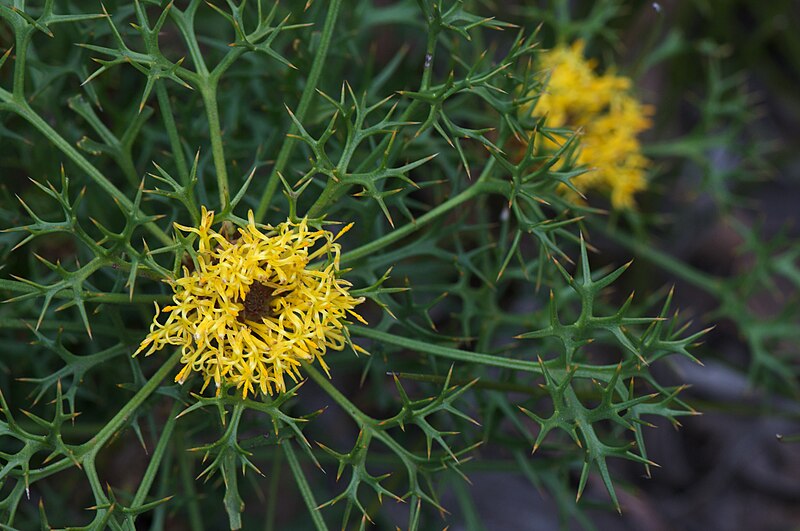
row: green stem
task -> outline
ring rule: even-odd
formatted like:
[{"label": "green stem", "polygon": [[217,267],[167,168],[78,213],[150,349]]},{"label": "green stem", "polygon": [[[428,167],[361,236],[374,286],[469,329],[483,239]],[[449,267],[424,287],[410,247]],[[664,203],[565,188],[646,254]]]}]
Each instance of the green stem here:
[{"label": "green stem", "polygon": [[[166,420],[161,434],[152,457],[144,474],[130,507],[133,510],[144,504],[145,500],[154,481],[156,475],[161,467],[162,462],[172,437],[176,421],[176,417],[179,412],[181,405],[177,400],[173,405],[172,409]],[[136,515],[132,517],[135,522]]]},{"label": "green stem", "polygon": [[[456,361],[521,371],[539,375],[543,374],[542,364],[547,368],[548,372],[558,380],[565,378],[568,373],[561,361],[557,358],[539,363],[483,353],[467,351],[433,344],[429,342],[415,340],[357,325],[349,325],[348,329],[353,334],[380,342],[396,345],[410,350]],[[570,374],[575,377],[593,379],[607,382],[614,378],[618,370],[618,365],[596,365],[582,366],[577,364],[569,370],[575,372]]]},{"label": "green stem", "polygon": [[15,64],[13,78],[13,95],[21,101],[24,101],[25,70],[28,51],[28,47],[30,43],[34,29],[26,24],[22,27],[12,23],[16,34],[16,49]]},{"label": "green stem", "polygon": [[[165,523],[168,511],[172,512],[172,507],[165,502],[172,498],[170,495],[173,490],[174,477],[169,473],[165,473],[160,475],[158,491],[155,495],[159,503],[153,509],[151,520],[150,531],[164,531],[166,528]],[[171,447],[163,460],[162,470],[168,471],[173,468],[174,451]]]},{"label": "green stem", "polygon": [[[94,335],[106,335],[106,336],[129,340],[133,343],[138,343],[141,339],[141,332],[136,330],[121,330],[116,326],[92,324],[92,330]],[[39,330],[62,331],[81,333],[85,333],[85,328],[83,324],[69,321],[44,320],[39,327]],[[17,330],[30,330],[35,323],[35,317],[31,322],[21,319],[0,319],[0,330],[6,329]]]},{"label": "green stem", "polygon": [[[509,472],[520,472],[518,463],[500,458],[492,459],[481,458],[480,460],[467,460],[460,463],[459,468],[465,472],[482,472],[498,470]],[[387,468],[402,465],[402,461],[394,453],[382,452],[376,449],[370,451],[369,459],[373,465]],[[521,449],[529,453],[530,447],[526,441],[523,446],[520,441],[516,439],[505,438],[501,442],[513,448],[516,444]],[[335,457],[322,453],[319,457],[320,461],[336,465],[340,462]],[[300,463],[312,463],[311,458],[302,453],[296,456]],[[545,463],[536,463],[543,469],[548,467]],[[495,436],[495,440],[501,441],[501,436]],[[547,447],[549,443],[545,442],[541,448]],[[557,450],[557,444],[553,443],[553,449]],[[554,466],[558,463],[550,462],[550,466]]]},{"label": "green stem", "polygon": [[420,87],[420,91],[429,89],[432,76],[433,64],[439,31],[438,27],[433,31],[429,26],[426,49],[426,53],[423,74]]},{"label": "green stem", "polygon": [[[276,446],[273,451],[273,457],[271,465],[272,475],[269,482],[265,520],[265,531],[275,531],[275,524],[277,512],[277,503],[280,496],[279,491],[283,453],[280,452],[280,446]],[[289,440],[284,443],[289,445]]]},{"label": "green stem", "polygon": [[174,21],[185,41],[191,60],[198,75],[208,76],[208,69],[205,63],[204,57],[196,37],[194,27],[194,19],[200,2],[193,1],[182,11],[176,8],[170,9],[170,16]]},{"label": "green stem", "polygon": [[385,431],[390,426],[399,424],[400,415],[393,418],[380,421],[369,416],[364,413],[344,396],[324,375],[309,364],[301,360],[303,368],[312,380],[319,386],[356,422],[360,430],[364,430],[368,438],[374,438],[378,440],[398,456],[405,464],[410,459],[414,459],[414,455]]},{"label": "green stem", "polygon": [[412,350],[429,354],[440,357],[462,362],[536,373],[540,374],[542,370],[538,363],[530,361],[520,360],[481,353],[471,352],[453,348],[440,346],[427,342],[410,339],[392,334],[357,325],[350,325],[349,329],[351,333],[363,337],[395,345]]},{"label": "green stem", "polygon": [[312,366],[305,361],[301,360],[302,367],[313,381],[321,388],[350,416],[361,426],[366,425],[372,426],[378,422],[378,421],[366,415],[343,395],[328,379]]},{"label": "green stem", "polygon": [[[101,292],[84,291],[80,297],[85,301],[115,304],[151,304],[155,302],[169,303],[172,299],[172,295],[166,295],[134,294],[131,298],[130,294]],[[22,294],[33,293],[37,293],[41,291],[34,286],[22,282],[5,279],[0,279],[0,291],[5,291]],[[55,297],[72,299],[74,296],[70,289],[65,289],[55,295]]]},{"label": "green stem", "polygon": [[327,531],[327,527],[322,517],[312,491],[305,477],[304,473],[295,453],[290,440],[284,440],[281,445],[297,484],[313,522],[318,531]]},{"label": "green stem", "polygon": [[452,210],[469,200],[488,190],[487,183],[480,179],[474,184],[415,220],[387,234],[364,245],[345,253],[341,257],[341,264],[352,262],[371,254],[419,230],[439,217]]},{"label": "green stem", "polygon": [[[329,205],[339,200],[351,186],[329,179],[319,197],[310,208],[307,215],[312,218],[320,216]],[[432,30],[428,34],[425,63],[423,74],[420,85],[420,92],[429,89],[432,70],[432,63],[435,52],[438,30]],[[360,142],[351,142],[349,138],[336,169],[337,174],[342,176],[347,174],[347,170],[351,160]],[[403,114],[401,121],[406,121],[411,114],[414,101]],[[352,127],[357,131],[361,129],[363,118],[359,118]],[[383,153],[383,149],[373,149],[373,154]],[[383,141],[388,142],[388,138]]]},{"label": "green stem", "polygon": [[130,183],[134,188],[139,186],[139,177],[133,161],[131,153],[120,145],[116,146],[119,151],[115,160]]},{"label": "green stem", "polygon": [[[150,395],[154,392],[180,359],[181,351],[177,350],[144,385],[95,436],[85,443],[76,448],[73,456],[67,457],[57,462],[31,473],[30,481],[38,481],[58,472],[77,465],[83,468],[99,506],[107,501],[95,467],[95,459],[104,446],[131,417]],[[103,518],[107,509],[98,509],[96,518]]]},{"label": "green stem", "polygon": [[97,115],[91,106],[85,102],[81,97],[69,100],[69,106],[84,119],[110,150],[109,154],[118,164],[131,185],[135,188],[139,186],[139,178],[131,155],[130,144],[124,145],[108,127]]},{"label": "green stem", "polygon": [[[124,209],[132,210],[134,205],[130,199],[126,196],[68,142],[61,136],[25,102],[18,102],[10,108],[37,129],[55,146],[65,154],[93,180],[101,188],[114,198]],[[153,222],[148,222],[143,226],[164,244],[169,245],[173,243],[172,239]]]},{"label": "green stem", "polygon": [[168,93],[164,83],[157,83],[155,89],[159,104],[159,108],[169,140],[178,174],[182,184],[185,186],[189,184],[190,176],[183,153],[183,150]]},{"label": "green stem", "polygon": [[[316,53],[311,69],[305,83],[304,89],[294,114],[298,121],[302,122],[317,88],[320,75],[326,60],[329,47],[338,16],[341,0],[330,0],[329,7]],[[294,139],[286,137],[280,150],[255,214],[256,222],[263,221],[279,183],[278,174],[283,171],[290,157],[295,144]],[[298,132],[293,122],[288,134],[295,134]]]},{"label": "green stem", "polygon": [[229,185],[221,131],[219,113],[216,95],[217,94],[216,81],[211,81],[206,77],[200,87],[200,91],[202,96],[207,115],[212,153],[215,169],[217,182],[219,190],[220,204],[223,211],[227,209],[230,199]]},{"label": "green stem", "polygon": [[345,192],[351,186],[340,182],[329,179],[318,197],[307,212],[306,216],[312,218],[320,217],[329,205],[338,201]]},{"label": "green stem", "polygon": [[83,455],[82,461],[93,460],[105,444],[124,424],[128,422],[133,414],[158,387],[179,361],[181,357],[181,350],[176,350],[163,364],[158,370],[144,385],[119,411],[94,437],[79,447],[78,453]]},{"label": "green stem", "polygon": [[467,482],[462,478],[454,474],[452,474],[453,479],[450,483],[454,494],[460,506],[465,526],[468,531],[485,531],[486,528],[482,524],[480,516],[476,510],[474,501],[467,486]]},{"label": "green stem", "polygon": [[[95,498],[95,502],[98,507],[100,506],[107,505],[109,501],[103,489],[103,487],[96,469],[96,465],[94,459],[90,459],[83,463],[83,470]],[[108,509],[106,508],[98,508],[96,511],[95,522],[103,522],[106,516]]]},{"label": "green stem", "polygon": [[[480,380],[474,384],[474,388],[505,392],[509,392],[526,394],[534,396],[542,396],[547,394],[547,392],[537,387],[532,387],[528,385],[486,380]],[[400,372],[395,374],[398,378],[431,383],[442,384],[448,380],[451,385],[461,386],[468,385],[472,383],[470,379],[456,378],[448,378],[444,376],[432,374],[424,374]]]},{"label": "green stem", "polygon": [[178,429],[175,438],[175,446],[178,459],[178,463],[180,479],[182,485],[186,508],[189,518],[189,526],[192,531],[203,531],[204,527],[193,477],[192,470],[192,462],[188,453],[186,441],[183,429]]},{"label": "green stem", "polygon": [[[60,427],[60,432],[65,440],[72,440],[75,438],[83,438],[94,434],[105,424],[97,422],[93,422],[80,425],[65,424]],[[32,421],[25,419],[20,419],[16,421],[18,426],[30,433],[35,433],[42,428],[40,425]]]},{"label": "green stem", "polygon": [[722,298],[724,294],[724,286],[721,279],[698,270],[658,249],[654,245],[643,242],[617,229],[613,229],[589,219],[589,224],[601,230],[607,237],[631,251],[638,257],[642,258],[658,266],[664,270],[674,274],[693,285],[717,297]]}]

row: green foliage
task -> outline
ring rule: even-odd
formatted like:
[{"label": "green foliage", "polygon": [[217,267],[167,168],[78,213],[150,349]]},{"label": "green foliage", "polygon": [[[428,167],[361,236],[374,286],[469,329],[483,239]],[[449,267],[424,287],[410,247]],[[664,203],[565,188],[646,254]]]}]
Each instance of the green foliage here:
[{"label": "green foliage", "polygon": [[[486,462],[524,475],[556,503],[565,523],[593,526],[573,494],[607,500],[586,486],[597,475],[616,510],[622,510],[613,462],[631,460],[650,473],[644,433],[656,417],[672,422],[697,412],[679,396],[684,386],[662,384],[653,367],[669,369],[682,358],[697,362],[695,348],[705,333],[679,318],[672,297],[650,284],[644,297],[619,300],[614,292],[627,268],[590,267],[589,252],[603,256],[600,242],[612,241],[719,301],[711,318],[733,320],[750,348],[753,383],[796,394],[798,376],[780,347],[798,337],[797,304],[787,304],[778,316],[763,317],[747,306],[751,297],[786,281],[800,289],[797,244],[784,236],[766,242],[753,227],[741,224],[742,251],[757,257],[751,273],[715,278],[661,251],[650,241],[663,227],[652,203],[684,167],[701,168],[701,188],[731,220],[750,174],[746,165],[725,169],[708,161],[711,149],[735,150],[749,121],[748,99],[736,77],[722,74],[719,57],[695,51],[685,36],[671,33],[642,57],[643,70],[692,52],[706,58],[708,76],[699,122],[681,137],[661,133],[645,150],[663,158],[640,211],[611,214],[588,203],[573,204],[560,190],[588,169],[574,164],[580,137],[529,113],[547,82],[536,61],[541,44],[575,39],[615,42],[614,22],[624,15],[621,2],[603,1],[576,18],[565,1],[547,9],[524,7],[498,18],[483,2],[418,0],[379,7],[370,2],[155,1],[109,2],[96,13],[75,1],[0,2],[0,163],[5,181],[0,207],[3,304],[0,325],[5,333],[0,379],[0,517],[7,528],[137,529],[206,528],[326,529],[377,526],[423,529],[446,525],[448,510],[474,520],[462,482]],[[331,378],[304,363],[307,382],[277,396],[243,399],[232,389],[196,395],[196,380],[171,385],[181,351],[131,358],[151,322],[153,304],[172,300],[164,281],[176,278],[195,253],[192,239],[172,230],[172,222],[196,226],[203,205],[230,227],[245,224],[249,210],[260,224],[307,217],[318,223],[356,223],[343,239],[341,262],[371,325],[349,325],[347,350],[327,354]],[[56,494],[60,480],[77,485],[69,500]],[[554,153],[539,148],[542,140],[567,137]],[[442,494],[452,488],[461,507],[443,507]],[[398,502],[406,517],[381,509]],[[372,354],[357,356],[355,343]]]}]

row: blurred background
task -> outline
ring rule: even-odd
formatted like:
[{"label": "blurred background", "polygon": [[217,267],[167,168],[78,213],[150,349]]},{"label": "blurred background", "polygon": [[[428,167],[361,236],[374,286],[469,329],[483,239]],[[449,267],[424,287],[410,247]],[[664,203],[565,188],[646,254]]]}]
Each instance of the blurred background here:
[{"label": "blurred background", "polygon": [[[679,431],[665,422],[645,432],[651,459],[664,465],[647,478],[632,463],[615,463],[614,474],[626,480],[620,517],[606,510],[589,512],[591,524],[602,530],[800,530],[800,443],[780,442],[777,436],[800,433],[798,378],[800,371],[800,316],[797,312],[800,256],[800,11],[798,1],[680,1],[648,2],[506,2],[496,7],[504,19],[524,25],[541,19],[543,44],[589,37],[588,54],[607,58],[622,73],[632,76],[642,100],[657,107],[655,128],[643,135],[644,150],[657,160],[650,193],[642,199],[640,223],[648,228],[648,241],[679,263],[731,283],[735,292],[725,301],[704,288],[705,278],[692,282],[659,264],[646,249],[599,234],[593,243],[602,250],[600,259],[617,265],[632,256],[637,260],[621,281],[620,294],[675,285],[676,301],[695,329],[715,325],[695,354],[705,363],[702,367],[681,359],[675,368],[680,380],[690,385],[683,396],[702,416],[685,418]],[[524,478],[489,472],[471,475],[475,510],[485,529],[551,530],[560,528],[552,496],[536,496]],[[692,159],[670,156],[686,148],[691,143]],[[775,372],[765,367],[774,358],[782,364]],[[576,519],[569,528],[581,528],[586,523]],[[737,304],[747,308],[747,312],[729,311]],[[453,529],[473,529],[466,524]]]}]

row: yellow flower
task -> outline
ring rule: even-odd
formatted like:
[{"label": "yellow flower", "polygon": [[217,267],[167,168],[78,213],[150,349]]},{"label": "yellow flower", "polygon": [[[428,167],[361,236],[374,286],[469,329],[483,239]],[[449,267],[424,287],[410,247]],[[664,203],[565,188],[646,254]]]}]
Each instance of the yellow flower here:
[{"label": "yellow flower", "polygon": [[[637,135],[651,126],[652,107],[640,103],[630,92],[631,82],[629,78],[608,73],[601,75],[596,73],[596,61],[583,58],[584,42],[577,41],[570,47],[558,47],[542,54],[540,62],[549,75],[548,83],[535,108],[536,115],[547,115],[547,125],[554,128],[564,127],[579,131],[581,135],[577,163],[589,167],[589,171],[572,179],[573,184],[580,190],[598,189],[609,194],[614,208],[629,208],[634,206],[634,194],[646,188],[645,172],[650,162],[641,153]],[[552,148],[558,147],[546,140],[545,147]]]},{"label": "yellow flower", "polygon": [[[347,226],[335,236],[329,231],[310,228],[305,219],[295,223],[288,220],[265,232],[258,229],[250,211],[248,226],[239,229],[235,240],[211,229],[215,213],[203,208],[200,226],[196,228],[174,224],[180,231],[197,235],[198,247],[193,271],[184,266],[182,278],[168,281],[174,290],[173,304],[157,309],[150,331],[134,355],[146,350],[146,356],[168,345],[181,346],[183,367],[174,380],[182,384],[193,370],[204,377],[203,389],[213,380],[218,388],[224,383],[235,385],[245,398],[250,393],[269,394],[286,391],[286,375],[298,382],[300,361],[318,361],[327,373],[328,368],[323,359],[327,349],[342,350],[348,342],[345,327],[348,315],[365,322],[353,309],[365,299],[349,295],[350,282],[337,277],[339,270],[340,245],[335,241],[353,225]],[[158,322],[161,311],[167,313],[166,322]],[[314,268],[310,264],[317,259],[323,264]]]}]

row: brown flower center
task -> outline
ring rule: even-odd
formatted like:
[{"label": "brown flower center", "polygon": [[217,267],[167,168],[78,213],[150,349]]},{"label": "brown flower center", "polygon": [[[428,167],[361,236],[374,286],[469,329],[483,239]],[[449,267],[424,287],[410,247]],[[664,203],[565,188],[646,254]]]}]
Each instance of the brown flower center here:
[{"label": "brown flower center", "polygon": [[267,286],[255,280],[251,285],[249,291],[242,302],[244,309],[238,313],[238,320],[243,323],[247,320],[254,321],[258,321],[263,318],[272,316],[272,311],[271,304],[275,297],[273,288]]}]

